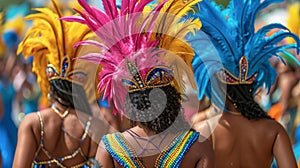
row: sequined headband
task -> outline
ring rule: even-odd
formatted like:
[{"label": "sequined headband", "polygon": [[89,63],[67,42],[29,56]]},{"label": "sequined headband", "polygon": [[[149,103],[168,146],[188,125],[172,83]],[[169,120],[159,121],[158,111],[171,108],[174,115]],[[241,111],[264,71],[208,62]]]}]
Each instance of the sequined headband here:
[{"label": "sequined headband", "polygon": [[226,69],[222,69],[216,73],[219,80],[224,83],[233,85],[236,84],[252,84],[258,75],[259,74],[255,73],[252,76],[248,77],[247,78],[248,72],[248,61],[246,57],[244,56],[240,59],[239,66],[239,77],[237,77],[231,73]]},{"label": "sequined headband", "polygon": [[61,75],[59,72],[55,67],[54,65],[50,64],[47,65],[46,70],[47,77],[49,81],[53,79],[64,79],[69,80],[76,83],[80,84],[84,84],[88,79],[87,74],[81,71],[73,71],[75,70],[70,71],[69,65],[68,60],[69,62],[69,57],[66,56],[64,59],[63,63],[62,61],[61,71]]},{"label": "sequined headband", "polygon": [[148,71],[144,80],[140,72],[137,68],[136,65],[131,62],[127,60],[126,61],[127,70],[133,78],[131,79],[122,79],[122,83],[128,88],[128,92],[133,92],[143,90],[149,88],[157,88],[169,85],[174,83],[175,87],[176,85],[174,82],[174,75],[173,70],[165,66],[158,66],[154,67]]}]

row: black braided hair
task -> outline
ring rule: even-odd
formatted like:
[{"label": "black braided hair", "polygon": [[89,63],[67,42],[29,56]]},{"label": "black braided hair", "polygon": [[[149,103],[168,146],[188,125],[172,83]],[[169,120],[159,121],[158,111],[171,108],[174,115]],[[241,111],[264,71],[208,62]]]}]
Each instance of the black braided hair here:
[{"label": "black braided hair", "polygon": [[83,87],[80,85],[64,79],[61,79],[57,78],[59,79],[54,79],[50,80],[50,89],[52,93],[54,99],[62,105],[64,106],[84,112],[90,115],[92,115],[91,109],[87,99],[86,94]]},{"label": "black braided hair", "polygon": [[233,104],[233,105],[236,109],[238,111],[245,117],[250,120],[265,119],[272,119],[259,105],[259,104],[255,102],[253,95],[253,84],[241,84],[237,85],[227,85],[227,92],[226,96],[228,101]]},{"label": "black braided hair", "polygon": [[189,125],[184,118],[182,111],[181,100],[181,95],[172,85],[168,85],[160,88],[148,89],[133,92],[129,94],[125,102],[125,106],[127,113],[131,120],[132,123],[136,121],[151,131],[158,133],[162,132],[169,128],[170,132],[174,133],[184,129],[188,129]]}]

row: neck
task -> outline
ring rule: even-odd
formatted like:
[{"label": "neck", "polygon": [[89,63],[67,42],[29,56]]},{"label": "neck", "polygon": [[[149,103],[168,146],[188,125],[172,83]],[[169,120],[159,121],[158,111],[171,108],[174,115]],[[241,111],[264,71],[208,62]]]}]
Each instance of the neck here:
[{"label": "neck", "polygon": [[54,105],[56,109],[62,112],[66,111],[68,108],[60,104],[60,103],[56,101],[53,103],[53,107]]},{"label": "neck", "polygon": [[227,112],[231,114],[238,115],[242,115],[234,106],[231,102],[227,102],[226,106],[226,110],[227,109],[229,110]]},{"label": "neck", "polygon": [[151,131],[143,126],[144,125],[138,124],[139,125],[132,129],[139,132],[140,132],[141,136],[147,136],[148,137],[156,135],[156,133],[152,131]]},{"label": "neck", "polygon": [[63,119],[69,114],[69,108],[66,108],[61,105],[57,102],[56,102],[54,103],[53,103],[52,107],[51,107],[56,114],[59,115],[60,118]]},{"label": "neck", "polygon": [[240,112],[236,111],[228,111],[228,113],[235,115],[242,115]]}]

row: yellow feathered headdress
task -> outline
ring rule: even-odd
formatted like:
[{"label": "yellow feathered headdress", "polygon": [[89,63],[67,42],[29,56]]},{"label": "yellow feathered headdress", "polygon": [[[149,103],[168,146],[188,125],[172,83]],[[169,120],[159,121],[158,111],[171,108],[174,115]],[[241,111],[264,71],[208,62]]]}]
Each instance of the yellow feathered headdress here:
[{"label": "yellow feathered headdress", "polygon": [[33,66],[33,70],[37,75],[38,82],[41,89],[44,103],[47,102],[47,94],[49,90],[49,80],[57,78],[60,78],[81,84],[87,93],[88,98],[93,98],[93,96],[89,95],[94,88],[94,84],[95,78],[85,76],[90,75],[97,70],[97,66],[87,65],[87,63],[81,60],[75,61],[74,59],[82,54],[81,48],[75,48],[73,47],[76,42],[88,39],[94,35],[87,26],[77,23],[73,23],[61,21],[62,13],[56,4],[54,0],[52,0],[55,10],[53,11],[47,8],[42,8],[34,9],[40,13],[28,15],[25,19],[29,20],[33,20],[33,27],[28,30],[25,37],[18,46],[18,54],[22,52],[25,58],[32,56],[34,57]]},{"label": "yellow feathered headdress", "polygon": [[[185,70],[186,64],[190,67],[192,72],[192,62],[194,55],[194,51],[193,49],[184,38],[189,33],[194,33],[195,30],[199,30],[201,28],[202,24],[199,19],[191,18],[187,18],[183,21],[179,21],[190,12],[194,10],[193,6],[202,0],[185,1],[187,0],[171,0],[166,2],[164,6],[160,12],[161,13],[158,17],[155,27],[153,31],[154,32],[152,38],[155,39],[161,39],[159,42],[158,47],[170,52],[166,54],[162,54],[161,57],[171,66],[175,66],[174,77],[177,79],[182,79],[183,74]],[[190,81],[193,88],[197,90],[197,87],[193,81],[194,81],[193,73],[185,73]],[[179,81],[180,87],[181,89],[185,89],[183,81]],[[182,61],[174,56],[174,54],[178,56],[184,60]],[[162,0],[159,1],[163,2]]]}]

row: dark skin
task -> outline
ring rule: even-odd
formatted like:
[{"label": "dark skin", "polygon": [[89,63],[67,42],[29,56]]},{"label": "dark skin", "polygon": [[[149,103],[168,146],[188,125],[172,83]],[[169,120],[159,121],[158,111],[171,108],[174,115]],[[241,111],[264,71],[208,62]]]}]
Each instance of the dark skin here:
[{"label": "dark skin", "polygon": [[271,166],[273,155],[275,158],[279,168],[297,168],[296,162],[292,150],[290,140],[286,132],[282,126],[274,120],[269,119],[249,120],[243,116],[230,104],[227,108],[234,113],[224,112],[218,124],[213,133],[214,137],[215,150],[216,166],[218,168],[241,168],[239,167],[248,168],[263,168]]},{"label": "dark skin", "polygon": [[[88,116],[84,114],[79,115],[81,120],[79,120],[76,113],[74,109],[70,109],[68,114],[65,118],[63,124],[61,118],[50,108],[49,108],[42,111],[41,112],[42,117],[44,122],[44,147],[51,153],[54,158],[62,157],[73,153],[79,146],[79,139],[83,134],[85,125],[79,121],[85,120],[87,121]],[[31,113],[24,118],[20,125],[18,135],[18,142],[14,160],[13,167],[31,167],[32,162],[34,159],[35,153],[39,146],[41,138],[40,129],[40,123],[38,115],[35,113]],[[91,127],[87,138],[83,141],[82,148],[83,153],[86,157],[91,158],[95,156],[99,140],[99,136],[95,134],[93,127],[98,127],[106,128],[102,125],[93,125],[100,122],[92,120],[91,123]],[[68,167],[84,162],[83,157],[79,154],[74,158],[64,161],[63,164]],[[42,151],[37,157],[38,160],[49,160]],[[55,103],[56,106],[59,111],[63,112],[67,109],[65,107]],[[77,138],[77,139],[69,136],[64,132],[62,130],[62,123],[69,134]],[[55,167],[52,164],[51,167]]]},{"label": "dark skin", "polygon": [[[214,168],[215,166],[213,150],[212,151],[211,143],[206,138],[204,141],[203,137],[200,137],[198,141],[194,143],[185,155],[184,158],[181,163],[180,167],[184,167],[210,168]],[[105,168],[121,167],[116,161],[115,162],[109,153],[108,153],[104,147],[104,144],[101,142],[98,149],[96,156],[96,158],[102,165]],[[139,159],[143,162],[144,166],[149,167],[153,167],[157,157],[159,156],[159,154],[155,154],[155,155],[146,156]],[[131,130],[143,137],[148,137],[155,134],[141,126],[137,126],[130,129]],[[126,132],[122,133],[122,134],[130,144],[134,143],[132,137]]]}]

